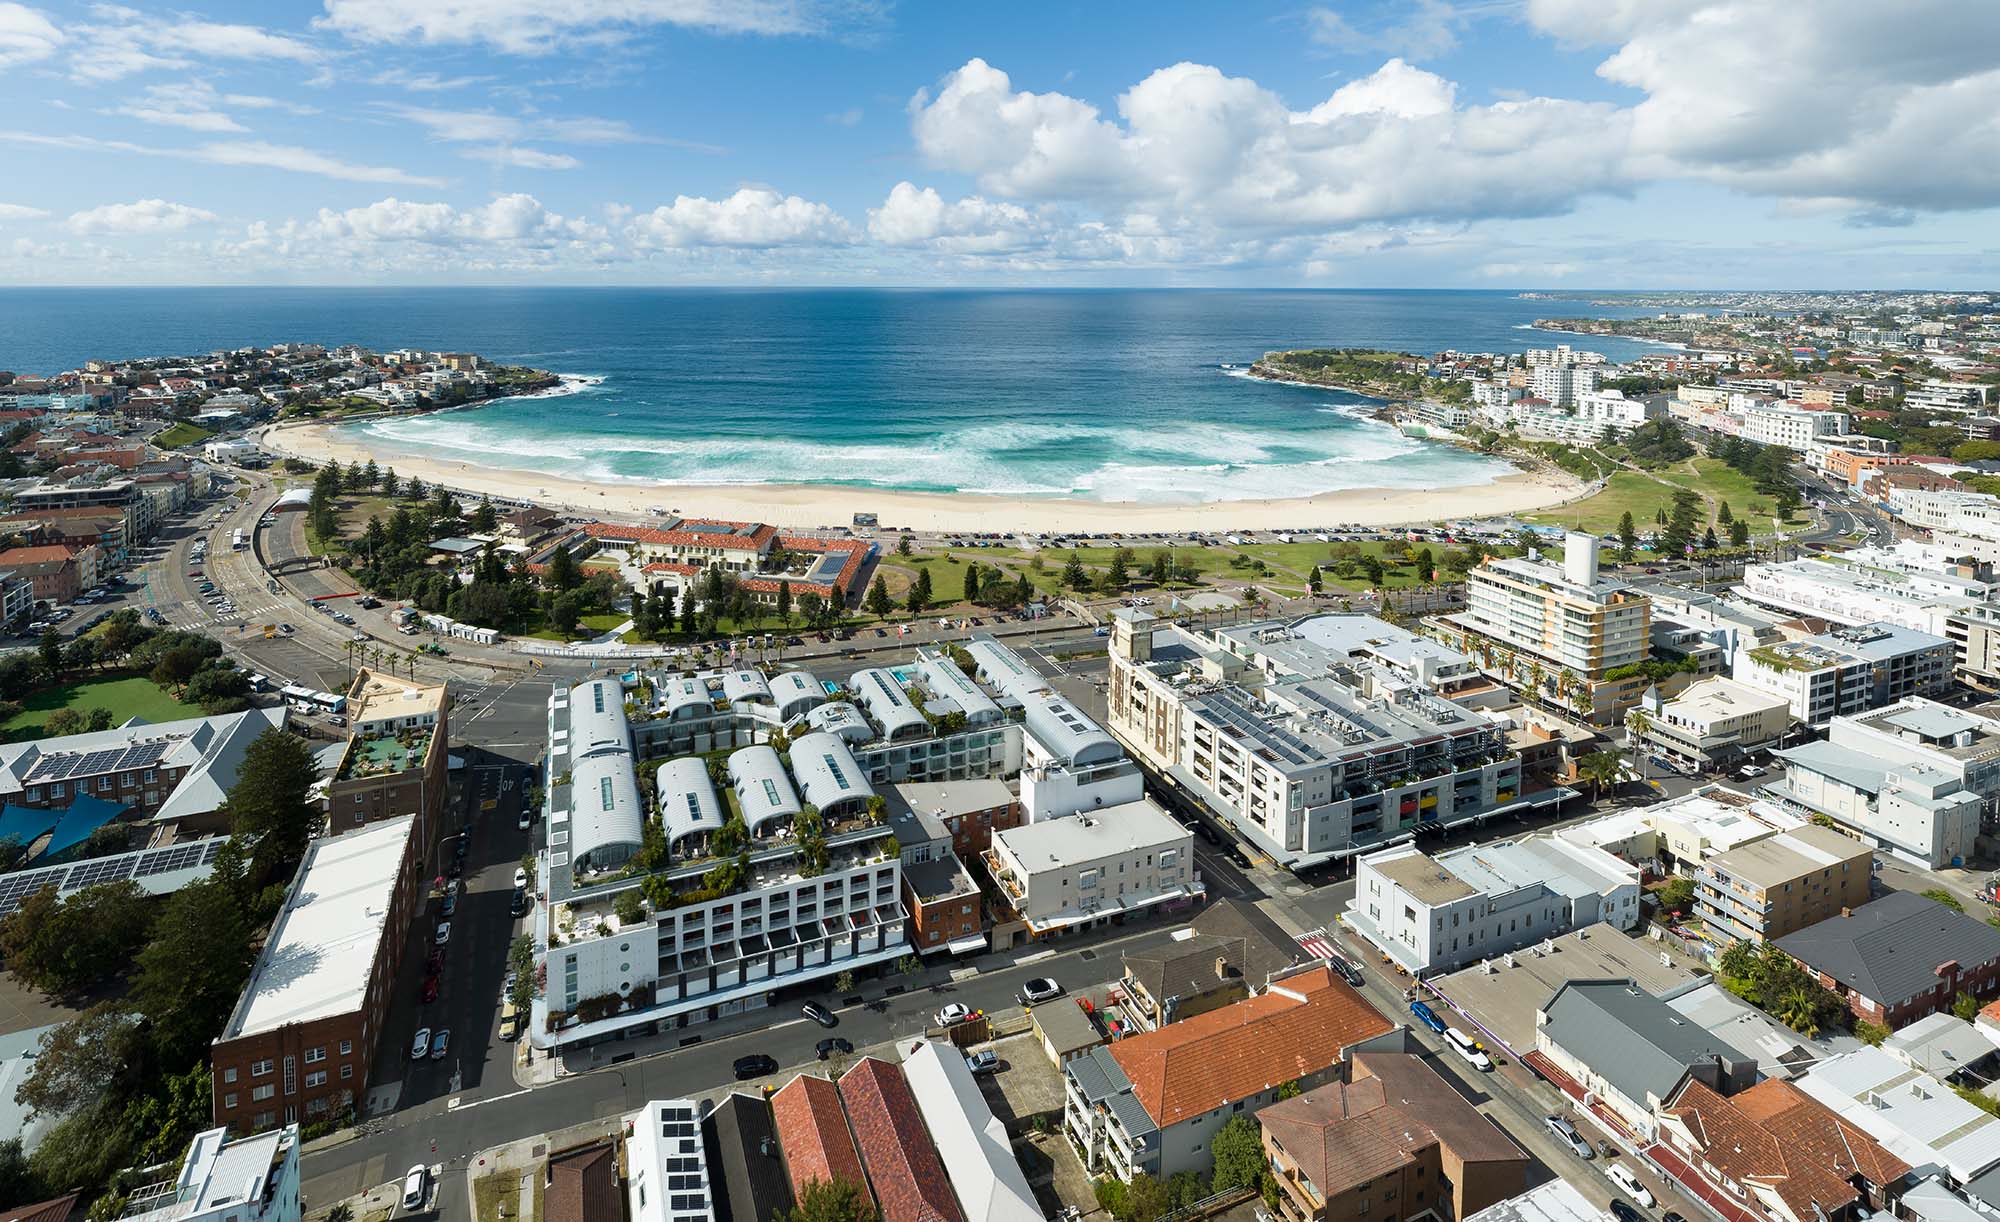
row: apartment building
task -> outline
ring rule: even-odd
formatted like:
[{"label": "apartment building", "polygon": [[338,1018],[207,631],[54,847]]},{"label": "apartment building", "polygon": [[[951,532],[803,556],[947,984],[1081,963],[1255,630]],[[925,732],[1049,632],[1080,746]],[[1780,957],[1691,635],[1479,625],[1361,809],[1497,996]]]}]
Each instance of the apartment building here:
[{"label": "apartment building", "polygon": [[1641,686],[1605,680],[1609,671],[1646,660],[1650,646],[1650,599],[1629,584],[1599,575],[1599,539],[1574,532],[1566,537],[1561,565],[1534,558],[1490,559],[1467,574],[1467,611],[1439,617],[1438,625],[1457,638],[1460,649],[1479,654],[1490,672],[1517,673],[1505,664],[1513,656],[1530,659],[1543,670],[1543,699],[1556,695],[1562,672],[1570,672],[1581,686],[1574,698],[1595,725],[1616,720],[1636,699]]},{"label": "apartment building", "polygon": [[1614,428],[1626,433],[1644,424],[1650,419],[1663,414],[1664,409],[1648,399],[1626,397],[1620,390],[1606,389],[1577,394],[1574,405],[1576,419],[1604,428]]},{"label": "apartment building", "polygon": [[1713,432],[1805,453],[1821,438],[1848,433],[1850,418],[1845,411],[1794,405],[1748,393],[1730,393],[1725,406],[1690,398],[1688,391],[1695,388],[1682,387],[1670,405],[1670,413],[1678,419]]},{"label": "apartment building", "polygon": [[1957,661],[1956,676],[1970,686],[1990,692],[2000,688],[2000,606],[1979,606],[1965,609],[1948,617],[1944,634],[1953,644]]},{"label": "apartment building", "polygon": [[1520,794],[1519,760],[1506,743],[1506,720],[1476,711],[1449,698],[1456,691],[1492,689],[1465,656],[1367,616],[1316,615],[1289,622],[1267,621],[1209,634],[1158,623],[1144,611],[1120,611],[1112,626],[1108,717],[1111,729],[1139,758],[1195,796],[1284,865],[1299,868],[1357,854],[1407,834],[1462,825],[1510,808]]},{"label": "apartment building", "polygon": [[1341,1077],[1355,1054],[1367,1051],[1405,1052],[1406,1032],[1377,1011],[1322,963],[1279,979],[1245,1000],[1093,1049],[1064,1063],[1064,1127],[1091,1173],[1128,1182],[1142,1172],[1163,1180],[1188,1169],[1208,1173],[1214,1158],[1208,1146],[1215,1132],[1237,1114],[1255,1115],[1291,1089],[1306,1091]]},{"label": "apartment building", "polygon": [[1532,837],[1521,840],[1469,846],[1433,857],[1408,846],[1361,857],[1356,868],[1355,895],[1347,904],[1347,925],[1413,975],[1450,971],[1601,922],[1631,930],[1640,922],[1641,869],[1602,850],[1560,838]]},{"label": "apartment building", "polygon": [[1950,1010],[1960,992],[1976,998],[1989,998],[2000,983],[2000,930],[1921,894],[1892,890],[1880,898],[1779,938],[1775,945],[1842,998],[1857,1018],[1895,1028],[1937,1012]]},{"label": "apartment building", "polygon": [[1932,869],[1969,860],[1984,815],[1991,816],[2000,797],[2000,722],[1915,696],[1871,713],[1833,718],[1824,742],[1810,742],[1776,752],[1787,768],[1785,778],[1764,791],[1792,809],[1827,816],[1865,842]]},{"label": "apartment building", "polygon": [[1541,398],[1558,407],[1572,406],[1583,396],[1598,391],[1603,372],[1599,366],[1561,363],[1535,365],[1530,371],[1529,392],[1532,397]]},{"label": "apartment building", "polygon": [[1714,855],[1695,869],[1695,910],[1718,945],[1743,940],[1761,943],[1776,939],[1868,902],[1873,874],[1873,849],[1848,835],[1813,824],[1805,824]]},{"label": "apartment building", "polygon": [[1815,616],[1845,627],[1886,623],[1944,637],[1950,619],[1992,600],[1993,583],[1958,571],[1943,550],[1905,541],[1892,548],[1864,548],[1785,561],[1747,564],[1739,592],[1750,601],[1796,615]]},{"label": "apartment building", "polygon": [[1191,832],[1147,797],[1137,801],[1077,815],[1046,820],[996,832],[983,860],[1011,917],[1035,937],[1099,927],[1128,915],[1189,905],[1205,893],[1195,866]]},{"label": "apartment building", "polygon": [[1701,773],[1732,767],[1750,753],[1778,744],[1792,721],[1791,707],[1786,698],[1717,676],[1696,681],[1670,701],[1651,695],[1631,717],[1630,738],[1646,753],[1686,772]]},{"label": "apartment building", "polygon": [[216,1123],[252,1131],[337,1119],[363,1101],[410,927],[424,899],[421,848],[414,834],[416,816],[406,815],[345,834],[312,840],[238,1003],[211,1048],[213,1117]]},{"label": "apartment building", "polygon": [[1915,488],[1903,489],[1891,490],[1888,499],[1890,510],[1908,525],[1940,535],[1969,538],[1989,542],[2000,541],[2000,498],[1985,493]]},{"label": "apartment building", "polygon": [[416,814],[419,840],[432,848],[445,831],[449,728],[449,695],[445,685],[419,684],[363,667],[346,693],[350,736],[324,792],[328,832],[336,834],[384,819]]},{"label": "apartment building", "polygon": [[231,1140],[227,1125],[206,1130],[193,1137],[176,1177],[133,1189],[125,1198],[121,1222],[299,1222],[303,1215],[299,1169],[300,1133],[298,1124],[288,1124],[281,1129]]},{"label": "apartment building", "polygon": [[1862,713],[1911,696],[1935,696],[1949,687],[1959,649],[1948,637],[1879,621],[1783,642],[1738,648],[1731,673],[1738,685],[1782,699],[1793,719],[1819,730],[1835,717]]},{"label": "apartment building", "polygon": [[1453,1222],[1520,1194],[1526,1189],[1530,1157],[1422,1060],[1409,1054],[1366,1052],[1354,1056],[1351,1081],[1336,1081],[1269,1106],[1257,1114],[1264,1151],[1278,1190],[1278,1215],[1287,1222],[1364,1222],[1429,1214],[1444,1222]]}]

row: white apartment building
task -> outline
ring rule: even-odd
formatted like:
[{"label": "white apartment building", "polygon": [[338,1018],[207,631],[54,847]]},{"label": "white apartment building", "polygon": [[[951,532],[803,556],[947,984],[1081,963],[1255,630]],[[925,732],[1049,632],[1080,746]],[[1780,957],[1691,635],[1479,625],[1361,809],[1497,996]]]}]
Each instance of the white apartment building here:
[{"label": "white apartment building", "polygon": [[1529,392],[1532,397],[1540,398],[1560,407],[1567,407],[1575,404],[1581,396],[1597,391],[1602,377],[1601,368],[1594,365],[1546,364],[1534,366],[1530,371]]},{"label": "white apartment building", "polygon": [[1108,924],[1113,917],[1191,903],[1205,892],[1193,858],[1192,833],[1147,797],[1118,806],[995,831],[984,859],[1003,898],[1033,937]]},{"label": "white apartment building", "polygon": [[1434,857],[1407,846],[1371,854],[1357,862],[1355,893],[1343,917],[1348,925],[1414,975],[1446,972],[1603,921],[1629,931],[1640,923],[1640,868],[1599,849],[1558,838],[1533,837],[1522,840],[1470,846]]},{"label": "white apartment building", "polygon": [[1686,386],[1679,388],[1667,409],[1674,418],[1710,431],[1807,453],[1820,438],[1847,433],[1851,418],[1843,411],[1802,407],[1748,393],[1720,388]]},{"label": "white apartment building", "polygon": [[1643,399],[1627,398],[1620,390],[1606,389],[1578,395],[1574,404],[1576,419],[1605,428],[1616,428],[1623,432],[1636,428],[1664,411]]},{"label": "white apartment building", "polygon": [[632,1222],[715,1222],[720,1215],[712,1189],[702,1130],[700,1106],[692,1099],[653,1100],[626,1118],[629,1134],[625,1142],[627,1217]]},{"label": "white apartment building", "polygon": [[1598,574],[1599,539],[1589,534],[1571,533],[1565,540],[1564,559],[1560,565],[1533,558],[1490,559],[1468,573],[1467,611],[1443,618],[1445,622],[1486,641],[1539,658],[1546,665],[1570,670],[1587,679],[1600,679],[1608,669],[1645,660],[1649,647],[1650,601],[1627,584]]},{"label": "white apartment building", "polygon": [[1864,548],[1773,563],[1748,564],[1739,592],[1751,601],[1791,613],[1817,616],[1848,627],[1882,622],[1945,637],[1949,617],[1991,601],[1992,583],[1948,569],[1943,550],[1905,541],[1890,549]]},{"label": "white apartment building", "polygon": [[1593,351],[1574,349],[1571,345],[1563,344],[1551,349],[1528,349],[1522,358],[1528,367],[1556,366],[1602,366],[1607,362],[1604,354]]},{"label": "white apartment building", "polygon": [[191,1143],[176,1178],[136,1189],[127,1197],[123,1222],[300,1222],[302,1215],[299,1164],[300,1131],[296,1124],[231,1141],[226,1126],[199,1132]]},{"label": "white apartment building", "polygon": [[1971,413],[1979,411],[1983,405],[1984,387],[1973,384],[1933,381],[1919,386],[1907,387],[1905,391],[1905,409],[1910,410],[1927,410],[1949,412]]},{"label": "white apartment building", "polygon": [[1650,755],[1690,772],[1704,772],[1731,766],[1750,753],[1777,744],[1791,723],[1790,705],[1784,697],[1716,676],[1696,681],[1671,701],[1654,698],[1641,704],[1646,717],[1641,731],[1635,718],[1632,736]]},{"label": "white apartment building", "polygon": [[1513,386],[1503,381],[1491,379],[1475,379],[1470,383],[1473,403],[1488,412],[1504,411],[1509,405],[1527,395],[1527,390]]},{"label": "white apartment building", "polygon": [[1958,650],[1946,637],[1886,623],[1873,623],[1780,643],[1743,646],[1734,655],[1732,674],[1737,683],[1779,698],[1786,703],[1791,718],[1817,729],[1825,727],[1834,717],[1859,714],[1911,696],[1935,696],[1949,686]]},{"label": "white apartment building", "polygon": [[[977,676],[1005,698],[1020,703],[1023,747],[1018,767],[1020,798],[1024,817],[1031,822],[1130,803],[1143,796],[1143,774],[1110,736],[1070,700],[1048,686],[1047,680],[1013,650],[995,640],[981,637],[968,642],[964,650],[972,659]],[[939,655],[937,659],[954,676],[969,684],[953,664]]]},{"label": "white apartment building", "polygon": [[1934,532],[1939,535],[1976,539],[1991,543],[2000,540],[2000,497],[1974,492],[1922,490],[1911,488],[1892,488],[1889,493],[1889,509],[1910,526]]},{"label": "white apartment building", "polygon": [[1465,688],[1491,689],[1467,657],[1368,616],[1315,614],[1290,623],[1268,621],[1204,635],[1155,621],[1144,611],[1120,611],[1113,622],[1108,713],[1112,731],[1137,755],[1230,822],[1275,859],[1295,869],[1362,852],[1416,832],[1467,824],[1509,808],[1520,799],[1520,759],[1506,744],[1507,721],[1458,704],[1449,695]]},{"label": "white apartment building", "polygon": [[1786,777],[1766,790],[1771,797],[1799,811],[1824,814],[1864,842],[1932,869],[1970,860],[1983,817],[2000,803],[2000,723],[1917,696],[1876,711],[1832,720],[1827,741],[1806,743],[1777,753],[1786,765]]}]

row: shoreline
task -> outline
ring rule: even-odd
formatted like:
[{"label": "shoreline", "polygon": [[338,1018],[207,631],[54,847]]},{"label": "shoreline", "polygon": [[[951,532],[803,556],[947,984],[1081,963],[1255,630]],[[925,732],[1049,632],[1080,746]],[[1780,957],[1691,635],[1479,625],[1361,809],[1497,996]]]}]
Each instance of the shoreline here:
[{"label": "shoreline", "polygon": [[1191,503],[1104,502],[1067,498],[919,492],[824,484],[701,485],[604,483],[449,459],[385,453],[333,434],[336,424],[308,422],[267,426],[254,436],[271,453],[315,463],[368,461],[464,493],[527,502],[594,516],[656,517],[667,511],[683,516],[758,521],[791,528],[846,528],[856,513],[874,513],[885,526],[949,532],[982,532],[1001,529],[1055,534],[1284,528],[1350,523],[1379,526],[1500,517],[1545,510],[1588,494],[1591,485],[1555,468],[1522,469],[1485,484],[1433,489],[1350,489],[1297,498]]}]

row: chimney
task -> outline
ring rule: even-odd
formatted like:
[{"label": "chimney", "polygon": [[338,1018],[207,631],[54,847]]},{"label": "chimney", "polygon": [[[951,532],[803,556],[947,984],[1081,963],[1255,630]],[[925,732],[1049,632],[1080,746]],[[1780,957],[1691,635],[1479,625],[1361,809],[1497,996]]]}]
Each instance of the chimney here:
[{"label": "chimney", "polygon": [[1594,584],[1598,571],[1600,542],[1597,536],[1581,532],[1572,532],[1566,536],[1564,544],[1564,565],[1565,575],[1571,583],[1586,587]]},{"label": "chimney", "polygon": [[1851,918],[1852,914],[1852,908],[1844,905],[1840,910],[1840,918]]},{"label": "chimney", "polygon": [[1217,954],[1214,963],[1214,971],[1218,981],[1227,981],[1230,977],[1230,969],[1226,955]]}]

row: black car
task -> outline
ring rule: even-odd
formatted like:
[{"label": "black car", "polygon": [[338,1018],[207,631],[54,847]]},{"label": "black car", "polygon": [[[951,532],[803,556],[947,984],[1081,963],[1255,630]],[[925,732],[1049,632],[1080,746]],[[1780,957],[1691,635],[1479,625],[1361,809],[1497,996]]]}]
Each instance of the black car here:
[{"label": "black car", "polygon": [[738,1058],[733,1063],[734,1078],[739,1081],[749,1080],[775,1073],[779,1067],[778,1062],[773,1057],[763,1054],[753,1054]]},{"label": "black car", "polygon": [[1227,855],[1239,867],[1247,870],[1253,868],[1253,863],[1247,854],[1239,845],[1231,844],[1227,850]]},{"label": "black car", "polygon": [[1340,955],[1332,955],[1329,960],[1330,965],[1337,974],[1352,987],[1358,988],[1362,987],[1364,982],[1362,974],[1355,965]]},{"label": "black car", "polygon": [[1193,829],[1200,838],[1210,845],[1219,847],[1222,843],[1221,837],[1213,828],[1203,821],[1196,821],[1193,825]]},{"label": "black car", "polygon": [[831,1028],[837,1026],[839,1021],[833,1013],[819,1004],[808,1002],[802,1008],[803,1015],[824,1028]]},{"label": "black car", "polygon": [[1687,1222],[1687,1219],[1681,1214],[1675,1211],[1669,1211],[1662,1215],[1662,1222]]},{"label": "black car", "polygon": [[818,1060],[825,1061],[835,1054],[853,1054],[854,1048],[850,1041],[840,1037],[832,1037],[818,1041],[816,1048]]},{"label": "black car", "polygon": [[510,910],[512,916],[517,917],[525,915],[529,908],[526,890],[522,888],[516,888],[513,892]]},{"label": "black car", "polygon": [[1622,1200],[1614,1198],[1610,1203],[1610,1210],[1616,1222],[1644,1222],[1644,1217],[1635,1207]]}]

